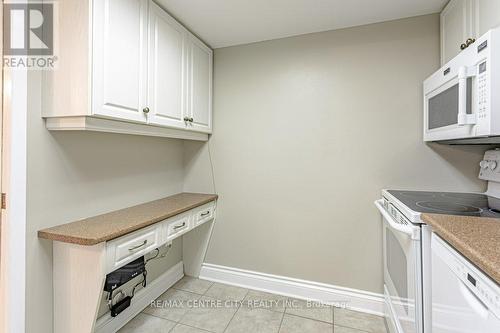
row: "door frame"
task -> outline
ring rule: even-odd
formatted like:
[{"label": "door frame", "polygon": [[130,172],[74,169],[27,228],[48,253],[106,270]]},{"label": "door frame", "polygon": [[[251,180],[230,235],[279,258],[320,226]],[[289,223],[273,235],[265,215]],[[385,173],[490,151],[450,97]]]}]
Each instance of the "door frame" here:
[{"label": "door frame", "polygon": [[[1,92],[0,143],[1,147],[0,162],[0,172],[1,192],[6,194],[6,204],[5,209],[1,209],[0,226],[1,230],[0,235],[0,331],[7,333],[25,332],[26,247],[27,165],[27,126],[28,104],[28,71],[24,69],[10,69],[2,68],[2,81]],[[0,17],[1,41],[0,45],[3,45],[3,0],[2,1]],[[21,31],[17,33],[25,33]]]}]

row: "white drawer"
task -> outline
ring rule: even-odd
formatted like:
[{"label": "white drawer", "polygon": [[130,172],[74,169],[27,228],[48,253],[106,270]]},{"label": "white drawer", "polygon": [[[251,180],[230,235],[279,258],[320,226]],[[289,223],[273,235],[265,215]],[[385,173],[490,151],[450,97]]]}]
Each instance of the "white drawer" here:
[{"label": "white drawer", "polygon": [[160,246],[160,229],[161,223],[148,228],[142,229],[108,242],[107,247],[107,271],[110,272],[128,263]]},{"label": "white drawer", "polygon": [[211,202],[209,203],[204,205],[196,208],[193,210],[193,227],[195,227],[201,224],[209,221],[213,219],[214,218],[215,210],[215,202]]},{"label": "white drawer", "polygon": [[163,232],[165,241],[169,241],[173,239],[178,237],[191,229],[192,229],[192,225],[190,215],[192,215],[188,212],[176,217],[170,221],[167,220],[164,226],[164,230]]}]

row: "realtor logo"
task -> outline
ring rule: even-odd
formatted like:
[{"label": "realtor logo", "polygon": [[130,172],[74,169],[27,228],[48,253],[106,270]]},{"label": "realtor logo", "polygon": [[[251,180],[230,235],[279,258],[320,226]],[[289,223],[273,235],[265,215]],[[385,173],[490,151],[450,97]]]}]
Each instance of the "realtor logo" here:
[{"label": "realtor logo", "polygon": [[20,2],[14,2],[10,3],[4,3],[3,7],[4,31],[4,66],[9,67],[28,69],[53,69],[56,59],[54,52],[54,3]]}]

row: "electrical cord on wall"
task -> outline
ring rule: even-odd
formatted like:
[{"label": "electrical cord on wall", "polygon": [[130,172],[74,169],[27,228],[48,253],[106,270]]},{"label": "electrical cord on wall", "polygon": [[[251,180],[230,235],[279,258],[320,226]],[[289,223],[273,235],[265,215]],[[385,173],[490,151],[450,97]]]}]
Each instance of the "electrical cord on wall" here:
[{"label": "electrical cord on wall", "polygon": [[[216,186],[215,175],[215,171],[214,164],[212,159],[212,155],[210,145],[210,138],[207,142],[207,145],[209,160],[211,168],[211,172],[213,188],[213,193],[218,194]],[[214,228],[215,222],[217,218],[217,214],[215,214],[212,224],[210,232],[209,239],[205,253],[203,259],[202,263],[206,262],[207,252],[208,254],[208,249],[210,246],[210,241],[211,243]],[[215,205],[215,212],[217,209],[217,201]]]},{"label": "electrical cord on wall", "polygon": [[165,253],[160,256],[159,257],[160,252],[159,248],[157,248],[154,250],[152,251],[157,251],[156,255],[148,259],[147,259],[145,263],[147,264],[149,261],[157,259],[165,258],[169,252],[172,247],[172,244],[170,243],[166,245],[166,247],[167,249]]},{"label": "electrical cord on wall", "polygon": [[158,257],[160,253],[160,252],[159,248],[156,248],[152,251],[158,251],[155,253],[157,254],[152,257],[148,259],[147,259],[145,263],[147,264],[148,262],[157,258],[158,258]]},{"label": "electrical cord on wall", "polygon": [[134,297],[136,288],[141,285],[142,285],[144,289],[146,286],[147,271],[146,270],[143,274],[143,280],[135,285],[132,290],[132,291],[131,297],[133,298]]},{"label": "electrical cord on wall", "polygon": [[208,140],[207,144],[208,150],[209,160],[211,167],[212,182],[215,195],[216,194],[217,194],[216,184],[215,179],[214,164],[213,163],[211,151],[210,144],[210,140]]}]

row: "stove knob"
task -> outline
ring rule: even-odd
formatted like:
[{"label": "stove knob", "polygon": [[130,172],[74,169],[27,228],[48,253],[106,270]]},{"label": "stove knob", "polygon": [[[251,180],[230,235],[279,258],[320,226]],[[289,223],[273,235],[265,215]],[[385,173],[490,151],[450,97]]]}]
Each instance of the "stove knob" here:
[{"label": "stove knob", "polygon": [[482,160],[479,165],[480,165],[481,169],[484,169],[488,167],[488,162],[484,160]]},{"label": "stove knob", "polygon": [[491,170],[495,170],[495,169],[497,166],[497,162],[495,161],[490,161],[488,162],[488,166]]}]

